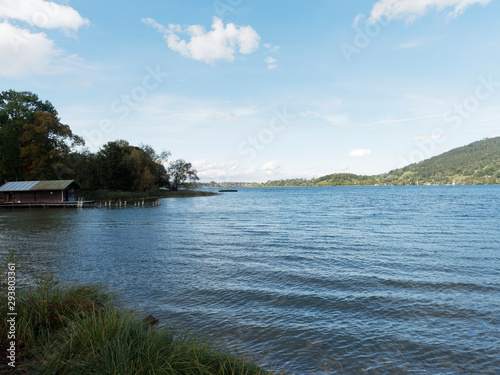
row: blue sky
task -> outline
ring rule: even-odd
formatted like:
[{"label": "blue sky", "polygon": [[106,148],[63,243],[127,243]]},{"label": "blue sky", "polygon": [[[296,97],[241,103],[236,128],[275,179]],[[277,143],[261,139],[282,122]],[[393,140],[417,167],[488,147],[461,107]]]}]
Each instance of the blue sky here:
[{"label": "blue sky", "polygon": [[86,139],[87,145],[94,152],[105,142],[123,138],[134,145],[149,144],[158,151],[170,150],[174,159],[183,158],[193,163],[203,181],[254,181],[298,177],[309,178],[339,172],[366,174],[382,173],[480,139],[500,135],[500,47],[499,0],[365,0],[354,1],[242,0],[86,1],[0,0],[0,81],[2,90],[12,89],[37,93],[41,99],[51,101],[58,110],[62,121]]}]

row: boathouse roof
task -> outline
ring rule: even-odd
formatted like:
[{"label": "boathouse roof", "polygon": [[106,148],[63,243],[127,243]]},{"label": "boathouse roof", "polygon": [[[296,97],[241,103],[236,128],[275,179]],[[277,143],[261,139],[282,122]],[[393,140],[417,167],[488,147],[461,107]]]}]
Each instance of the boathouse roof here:
[{"label": "boathouse roof", "polygon": [[73,183],[77,184],[79,188],[83,188],[74,180],[48,180],[44,181],[30,181],[8,182],[0,187],[0,192],[26,191],[54,190],[64,190]]}]

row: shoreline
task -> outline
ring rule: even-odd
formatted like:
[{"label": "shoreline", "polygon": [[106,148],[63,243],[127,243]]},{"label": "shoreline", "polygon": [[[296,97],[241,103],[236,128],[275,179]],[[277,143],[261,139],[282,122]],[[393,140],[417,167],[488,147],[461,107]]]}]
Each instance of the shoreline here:
[{"label": "shoreline", "polygon": [[128,200],[132,201],[160,199],[165,198],[189,198],[215,196],[219,194],[218,193],[193,190],[165,191],[143,192],[127,192],[105,191],[84,191],[79,193],[78,196],[86,199],[87,200],[93,200],[97,202],[116,201]]}]

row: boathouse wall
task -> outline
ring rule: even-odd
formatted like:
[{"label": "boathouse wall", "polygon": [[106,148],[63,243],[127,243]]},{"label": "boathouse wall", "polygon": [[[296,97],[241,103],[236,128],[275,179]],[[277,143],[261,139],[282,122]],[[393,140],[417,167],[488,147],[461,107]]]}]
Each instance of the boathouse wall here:
[{"label": "boathouse wall", "polygon": [[48,202],[56,202],[67,201],[67,194],[61,191],[31,191],[27,192],[16,192],[4,193],[4,202],[9,203],[21,202],[22,203]]},{"label": "boathouse wall", "polygon": [[[8,188],[1,193],[4,199],[4,203],[39,203],[70,202],[77,201],[76,197],[77,191],[81,189],[80,185],[74,181],[44,181],[37,185],[29,187],[25,190],[10,189],[10,192]],[[55,187],[54,184],[58,184],[62,185],[61,188]],[[37,186],[41,186],[41,188],[37,188]],[[27,182],[29,185],[31,182]]]}]

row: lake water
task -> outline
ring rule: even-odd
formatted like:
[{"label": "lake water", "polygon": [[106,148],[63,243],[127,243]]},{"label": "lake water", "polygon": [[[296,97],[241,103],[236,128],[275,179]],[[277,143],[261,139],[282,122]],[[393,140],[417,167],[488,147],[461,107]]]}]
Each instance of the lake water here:
[{"label": "lake water", "polygon": [[260,363],[300,374],[500,374],[500,186],[443,186],[439,187],[362,187],[241,189],[236,193],[225,193],[218,196],[183,199],[163,199],[161,207],[97,209],[0,210],[0,257],[12,250],[29,265],[21,271],[26,274],[55,272],[58,278],[74,282],[101,282],[118,292],[131,308],[153,315],[164,322],[172,322],[226,342],[236,351],[251,355]]}]

